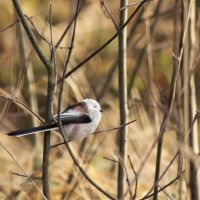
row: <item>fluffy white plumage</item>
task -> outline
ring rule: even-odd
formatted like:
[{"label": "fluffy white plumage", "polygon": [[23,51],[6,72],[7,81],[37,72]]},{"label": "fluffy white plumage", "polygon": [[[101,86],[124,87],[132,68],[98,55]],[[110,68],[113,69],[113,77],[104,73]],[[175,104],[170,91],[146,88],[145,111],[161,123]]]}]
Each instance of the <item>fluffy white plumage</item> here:
[{"label": "fluffy white plumage", "polygon": [[[100,106],[98,102],[92,99],[85,99],[80,102],[67,108],[61,113],[60,114],[60,118],[62,122],[64,131],[65,139],[69,141],[76,140],[80,140],[86,137],[94,132],[99,124],[99,123],[101,119],[101,113],[102,111]],[[37,127],[14,131],[8,133],[9,136],[14,136],[19,137],[32,134],[49,131],[50,130],[57,130],[58,128],[57,123],[55,122],[50,123],[52,124],[48,124]],[[57,116],[55,116],[55,119],[57,119]]]},{"label": "fluffy white plumage", "polygon": [[[81,109],[77,107],[77,109],[69,109],[67,113],[66,111],[66,114],[71,114],[75,112],[79,115],[84,114],[88,115],[90,117],[91,121],[90,123],[86,123],[82,124],[83,123],[75,124],[71,124],[64,126],[64,134],[67,140],[80,140],[86,137],[88,136],[86,135],[92,134],[96,129],[101,119],[101,113],[102,111],[100,106],[98,102],[92,99],[84,99],[82,102],[84,103],[82,108]],[[83,109],[82,111],[80,110]],[[85,108],[84,106],[85,104]]]}]

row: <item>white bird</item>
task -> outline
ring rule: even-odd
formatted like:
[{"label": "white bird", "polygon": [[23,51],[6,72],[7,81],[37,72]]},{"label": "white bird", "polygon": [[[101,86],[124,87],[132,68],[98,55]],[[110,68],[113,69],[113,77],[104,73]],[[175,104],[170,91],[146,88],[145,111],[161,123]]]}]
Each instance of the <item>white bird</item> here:
[{"label": "white bird", "polygon": [[[80,102],[76,104],[70,106],[60,113],[60,118],[63,126],[63,130],[65,138],[67,141],[80,140],[88,136],[88,135],[93,133],[96,129],[101,119],[101,114],[102,110],[98,102],[92,99],[85,99]],[[45,124],[41,126],[9,132],[8,135],[10,136],[14,136],[19,137],[32,134],[49,131],[54,130],[59,130],[57,122],[53,121],[53,122],[49,124]],[[57,120],[59,116],[55,115],[55,120]]]}]

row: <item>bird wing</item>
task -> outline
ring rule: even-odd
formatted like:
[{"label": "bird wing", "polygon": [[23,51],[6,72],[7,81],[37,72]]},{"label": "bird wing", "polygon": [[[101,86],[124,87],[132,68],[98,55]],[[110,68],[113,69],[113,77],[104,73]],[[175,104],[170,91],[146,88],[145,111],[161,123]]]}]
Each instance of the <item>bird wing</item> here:
[{"label": "bird wing", "polygon": [[[63,125],[67,124],[80,123],[90,123],[92,121],[90,117],[88,115],[84,114],[65,113],[61,113],[60,116],[61,121],[63,124]],[[57,121],[58,120],[58,116],[56,116]]]}]

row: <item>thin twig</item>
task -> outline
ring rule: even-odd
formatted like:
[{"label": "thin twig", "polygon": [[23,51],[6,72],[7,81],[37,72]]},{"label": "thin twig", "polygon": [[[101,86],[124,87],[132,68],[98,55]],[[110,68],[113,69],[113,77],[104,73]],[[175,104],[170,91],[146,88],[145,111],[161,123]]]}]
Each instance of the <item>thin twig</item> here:
[{"label": "thin twig", "polygon": [[[92,161],[94,157],[97,153],[98,151],[98,147],[101,147],[103,142],[105,141],[105,138],[102,138],[98,143],[98,144],[94,150],[91,150],[91,145],[88,145],[88,149],[87,149],[84,157],[86,158],[86,154],[87,156],[90,155],[92,156],[88,157],[87,162],[87,163],[84,168],[86,172],[87,170],[88,169],[90,164]],[[75,184],[74,182],[74,186],[73,188],[74,190],[76,186],[77,188],[80,179],[78,179],[77,179]],[[67,196],[68,200],[69,198],[69,197],[72,193],[72,191],[70,191],[70,192]],[[93,141],[90,142],[93,144],[94,144],[95,137],[94,139],[93,137]],[[92,155],[88,153],[92,151],[93,153]],[[79,151],[79,156],[80,154],[81,152],[81,154],[84,153]],[[83,158],[83,163],[85,163],[84,160]],[[85,176],[81,176],[81,178],[83,177]],[[80,150],[83,148],[78,149]],[[85,139],[84,141],[86,141]]]},{"label": "thin twig", "polygon": [[6,99],[15,103],[16,104],[20,104],[22,106],[29,112],[37,118],[40,122],[45,123],[43,119],[38,115],[31,110],[28,106],[29,105],[27,105],[24,103],[18,100],[14,99],[10,97],[8,97],[0,93],[0,97],[2,97]]},{"label": "thin twig", "polygon": [[[186,172],[184,171],[175,178],[169,182],[169,183],[162,187],[157,191],[157,194],[164,190],[166,188],[170,186],[174,183],[179,179],[180,179],[180,178],[183,174],[184,173]],[[140,199],[140,200],[144,200],[149,198],[155,195],[154,194],[153,192],[152,194],[151,194]]]},{"label": "thin twig", "polygon": [[[190,4],[190,8],[189,8],[187,20],[185,29],[183,35],[182,41],[182,45],[179,56],[179,62],[175,69],[174,67],[170,87],[170,92],[168,100],[168,104],[165,112],[163,118],[160,128],[159,134],[158,137],[157,156],[156,162],[155,177],[155,183],[158,181],[160,172],[160,167],[162,151],[163,138],[165,131],[166,128],[168,124],[170,115],[172,110],[173,105],[175,96],[176,86],[177,82],[182,59],[184,46],[185,41],[186,37],[186,34],[188,30],[189,19],[191,8],[191,1]],[[157,200],[157,193],[158,187],[156,184],[154,191],[154,200]]]},{"label": "thin twig", "polygon": [[127,185],[128,186],[128,190],[130,195],[130,200],[132,198],[133,194],[131,189],[131,185],[127,170],[124,162],[120,156],[118,155],[117,154],[118,159],[118,163],[121,165],[125,172]]},{"label": "thin twig", "polygon": [[[100,101],[106,93],[114,75],[116,70],[117,70],[118,62],[118,57],[113,63],[111,67],[110,66],[110,71],[109,71],[107,76],[106,79],[102,85],[101,89],[100,90],[99,94],[97,94],[97,100]],[[128,46],[132,43],[130,42],[132,38],[132,37],[137,29],[139,23],[140,23],[143,12],[143,9],[138,15],[135,20],[135,22],[132,27],[128,34],[129,34],[127,40],[127,44]],[[133,44],[136,45],[137,45],[137,43]],[[129,92],[128,95],[129,96],[130,96]]]},{"label": "thin twig", "polygon": [[79,6],[78,10],[75,14],[66,28],[60,38],[57,42],[55,46],[54,47],[55,50],[58,48],[66,35],[71,27],[78,16],[83,6],[85,1],[83,1],[83,3]]},{"label": "thin twig", "polygon": [[[118,126],[120,127],[111,128],[107,129],[94,132],[93,134],[97,134],[105,132],[111,132],[109,131],[119,130],[120,128],[124,128],[123,127],[128,125],[138,120],[136,119],[134,120],[133,120],[125,124]],[[66,143],[64,142],[62,142],[51,146],[51,148],[54,148],[58,146],[63,145]],[[67,141],[66,142],[71,142],[69,140]]]},{"label": "thin twig", "polygon": [[26,15],[25,16],[27,19],[31,24],[36,32],[42,39],[43,40],[49,45],[50,48],[50,43],[47,38],[44,37],[38,30],[31,19]]},{"label": "thin twig", "polygon": [[[160,180],[161,180],[168,170],[169,168],[173,163],[178,155],[179,155],[180,151],[178,150],[175,154],[173,158],[172,158],[170,162],[167,166],[166,168],[158,179],[154,184],[150,190],[149,191],[144,197],[148,196],[158,184]],[[184,141],[185,142],[187,141],[189,136],[191,135],[193,127],[196,121],[200,116],[200,112],[198,109],[192,122],[192,124],[190,130],[189,130],[187,135],[185,136]],[[156,195],[155,193],[155,189],[154,191],[154,195]]]},{"label": "thin twig", "polygon": [[58,109],[57,113],[58,117],[58,124],[60,132],[63,137],[63,139],[66,143],[67,142],[62,129],[63,129],[61,121],[60,112],[61,114],[62,93],[63,95],[64,82],[65,78],[64,77],[67,70],[68,65],[71,57],[73,48],[72,47],[74,46],[75,34],[77,19],[79,11],[79,6],[80,0],[78,0],[77,3],[76,10],[73,21],[71,21],[73,25],[72,35],[71,39],[68,53],[67,58],[64,65],[63,75],[62,76],[60,88],[58,100]]},{"label": "thin twig", "polygon": [[98,185],[93,181],[95,180],[91,178],[85,171],[79,163],[79,162],[75,156],[74,155],[70,148],[68,143],[65,143],[65,145],[70,154],[70,155],[73,160],[75,164],[83,175],[91,184],[93,186],[97,189],[103,194],[110,199],[115,200],[117,200],[112,196],[108,193],[108,192],[104,190]]},{"label": "thin twig", "polygon": [[129,155],[128,154],[128,158],[131,168],[132,169],[135,176],[135,189],[134,193],[132,197],[133,200],[136,199],[137,192],[138,180],[137,175],[132,162]]},{"label": "thin twig", "polygon": [[105,2],[105,0],[100,0],[100,4],[103,11],[106,17],[111,19],[116,30],[118,30],[118,26],[116,22],[116,21],[112,15],[110,10],[108,6]]},{"label": "thin twig", "polygon": [[53,37],[52,22],[52,5],[50,4],[49,16],[49,20],[50,24],[49,22],[50,36],[50,46],[51,52],[50,59],[53,64],[54,68],[54,73],[56,77],[55,77],[57,81],[57,72],[56,57],[56,49],[54,48]]},{"label": "thin twig", "polygon": [[[71,157],[75,164],[78,168],[80,171],[89,182],[102,193],[109,198],[114,200],[116,198],[114,198],[104,190],[91,179],[85,171],[80,165],[78,160],[77,159],[74,155],[69,146],[64,135],[60,118],[60,114],[61,102],[62,98],[63,88],[65,77],[65,75],[69,61],[72,52],[72,48],[70,48],[68,54],[65,64],[63,72],[63,75],[61,81],[59,96],[58,101],[58,121],[59,129],[63,138],[66,147]],[[71,42],[70,46],[73,46],[75,36],[76,24],[76,19],[75,17],[74,23],[71,40]],[[80,0],[78,0],[76,9],[76,13],[78,12],[79,4]],[[77,16],[76,14],[75,16]]]},{"label": "thin twig", "polygon": [[[82,62],[77,65],[71,70],[66,74],[65,75],[65,79],[67,78],[73,73],[77,70],[83,65],[95,56],[100,52],[114,40],[119,34],[127,25],[131,20],[138,12],[145,2],[150,1],[148,0],[143,0],[138,6],[135,10],[130,16],[127,20],[118,30],[110,39],[97,49],[82,61]],[[58,83],[62,82],[61,81],[61,79],[57,81],[59,82]]]},{"label": "thin twig", "polygon": [[121,125],[118,127],[107,129],[99,131],[94,132],[93,134],[96,134],[104,132],[108,132],[121,129],[122,128],[129,125],[130,124],[138,120],[136,119],[134,120],[133,120]]},{"label": "thin twig", "polygon": [[[25,175],[14,172],[10,172],[11,174],[22,177],[27,178],[29,177],[27,175]],[[42,177],[30,176],[29,175],[30,178],[35,179],[43,180],[42,179]]]},{"label": "thin twig", "polygon": [[9,151],[5,145],[3,145],[3,142],[2,144],[0,140],[0,144],[2,147],[9,155],[16,163],[23,172],[35,187],[44,199],[47,200],[47,198],[43,195],[42,191],[41,191],[33,180],[28,174],[23,167],[18,161],[13,154]]},{"label": "thin twig", "polygon": [[19,0],[12,0],[12,1],[14,5],[18,15],[28,36],[32,44],[38,55],[40,59],[47,69],[50,69],[51,68],[51,64],[50,63],[46,57],[43,53],[39,46],[38,42],[37,41],[28,24],[25,16],[18,1]]},{"label": "thin twig", "polygon": [[144,197],[145,199],[147,195],[148,196],[154,189],[154,197],[156,195],[157,197],[157,192],[158,190],[155,191],[155,188],[158,187],[158,184],[160,181],[164,176],[172,165],[176,159],[179,154],[178,150],[171,160],[163,172],[151,188],[148,192]]},{"label": "thin twig", "polygon": [[[1,29],[0,32],[1,33],[12,27],[21,21],[19,19],[15,21],[9,25]],[[34,17],[29,17],[31,19]]]},{"label": "thin twig", "polygon": [[[50,123],[52,121],[53,117],[53,110],[54,98],[54,94],[56,89],[56,85],[57,79],[56,80],[57,75],[56,72],[55,57],[54,50],[51,55],[52,57],[49,62],[50,62],[49,67],[47,67],[48,79],[47,93],[46,112],[46,123]],[[42,182],[44,194],[48,199],[50,199],[49,184],[49,165],[50,145],[50,137],[51,139],[50,131],[46,132],[45,132],[44,136],[43,144],[43,156],[42,175]],[[51,25],[52,27],[52,8],[50,5],[49,12],[49,20],[50,28],[51,40],[51,44],[53,44],[53,35]]]},{"label": "thin twig", "polygon": [[124,6],[120,8],[120,12],[121,11],[125,9],[138,4],[142,2],[143,0],[140,1],[127,4]]},{"label": "thin twig", "polygon": [[116,163],[118,163],[118,160],[117,160],[110,158],[109,158],[105,156],[103,156],[103,158],[109,161]]},{"label": "thin twig", "polygon": [[15,21],[9,25],[1,29],[0,32],[1,33],[8,29],[12,27],[21,21],[19,19]]}]

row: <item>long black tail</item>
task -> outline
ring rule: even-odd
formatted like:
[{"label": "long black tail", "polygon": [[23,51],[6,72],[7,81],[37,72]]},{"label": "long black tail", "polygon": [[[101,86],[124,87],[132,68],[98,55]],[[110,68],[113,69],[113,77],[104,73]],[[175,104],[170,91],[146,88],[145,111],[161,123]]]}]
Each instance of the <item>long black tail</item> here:
[{"label": "long black tail", "polygon": [[[14,131],[8,133],[7,135],[10,136],[20,137],[23,136],[37,133],[44,132],[52,130],[58,129],[58,126],[56,122],[54,123],[48,124],[37,127],[30,128]],[[83,123],[90,123],[91,121],[90,117],[84,114],[82,115],[76,115],[68,113],[64,114],[62,114],[61,119],[63,125],[71,124],[78,123],[76,124]]]},{"label": "long black tail", "polygon": [[38,127],[29,128],[20,130],[14,131],[8,133],[8,136],[12,136],[19,137],[27,135],[34,134],[42,132],[44,132],[57,129],[58,128],[56,123],[52,123],[54,124],[43,125]]}]

